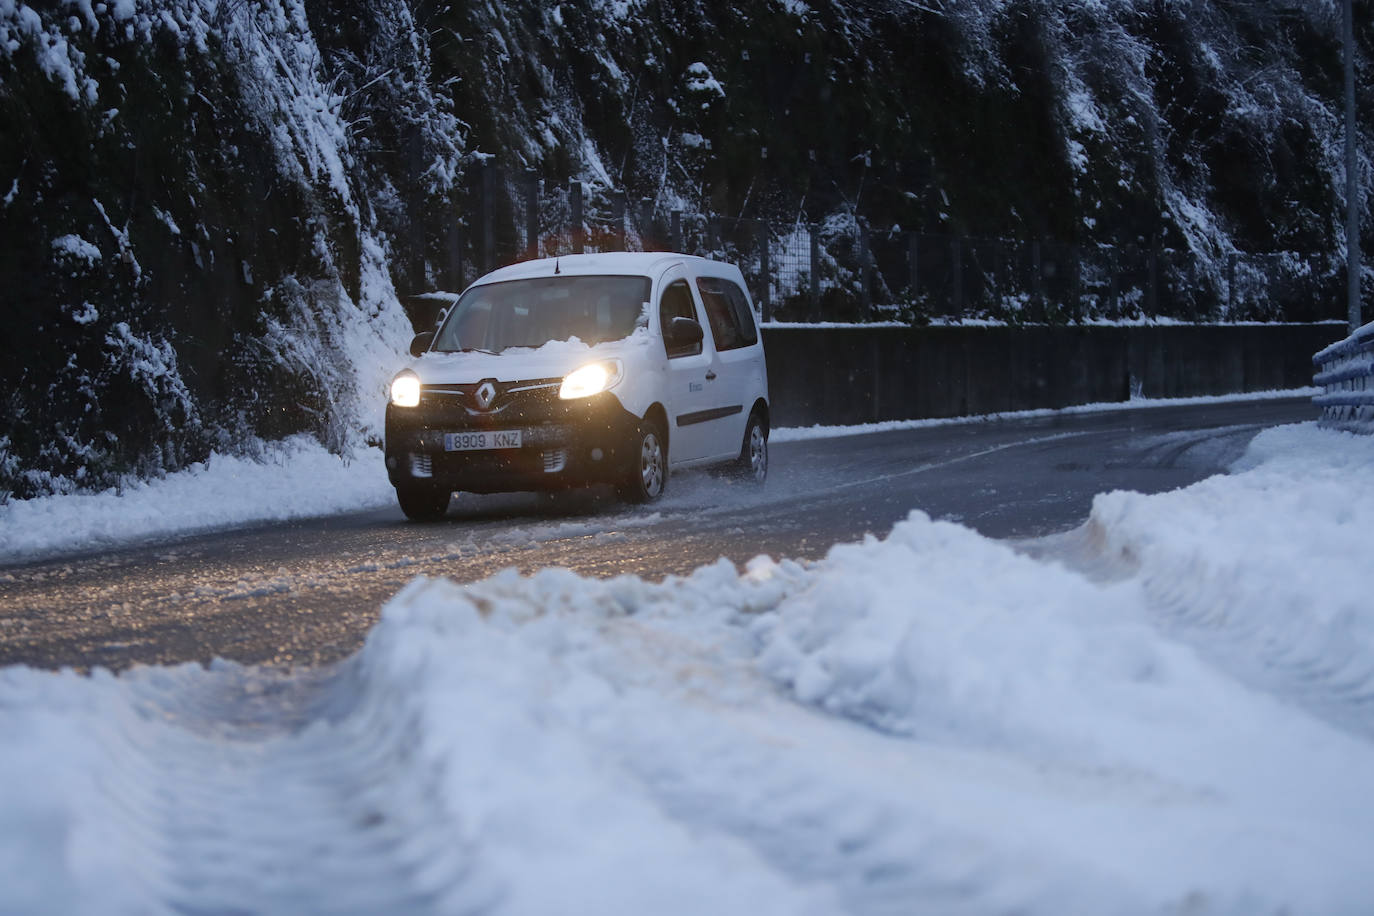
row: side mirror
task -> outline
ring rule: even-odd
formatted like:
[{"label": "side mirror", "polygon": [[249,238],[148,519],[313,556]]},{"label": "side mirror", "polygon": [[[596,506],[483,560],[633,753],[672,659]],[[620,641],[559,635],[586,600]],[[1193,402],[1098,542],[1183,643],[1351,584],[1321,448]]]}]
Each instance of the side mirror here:
[{"label": "side mirror", "polygon": [[689,318],[679,316],[671,319],[667,335],[669,343],[675,346],[691,346],[701,343],[704,336],[702,327],[697,321]]},{"label": "side mirror", "polygon": [[435,332],[429,331],[417,334],[410,343],[410,354],[414,357],[418,357],[428,351],[435,337]]}]

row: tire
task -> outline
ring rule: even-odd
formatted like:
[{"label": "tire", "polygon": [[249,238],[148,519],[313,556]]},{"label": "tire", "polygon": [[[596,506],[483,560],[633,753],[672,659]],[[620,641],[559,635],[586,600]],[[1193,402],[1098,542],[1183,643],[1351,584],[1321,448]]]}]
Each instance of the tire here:
[{"label": "tire", "polygon": [[666,488],[668,473],[668,458],[663,431],[658,423],[648,418],[639,424],[635,439],[631,444],[629,465],[617,489],[622,499],[632,503],[646,503],[658,499]]},{"label": "tire", "polygon": [[766,480],[768,469],[768,430],[759,413],[755,412],[750,415],[743,439],[740,455],[735,462],[734,469],[736,477],[761,486]]},{"label": "tire", "polygon": [[398,487],[396,491],[398,501],[403,512],[409,520],[423,522],[438,521],[444,517],[448,509],[451,496],[450,491],[426,487]]}]

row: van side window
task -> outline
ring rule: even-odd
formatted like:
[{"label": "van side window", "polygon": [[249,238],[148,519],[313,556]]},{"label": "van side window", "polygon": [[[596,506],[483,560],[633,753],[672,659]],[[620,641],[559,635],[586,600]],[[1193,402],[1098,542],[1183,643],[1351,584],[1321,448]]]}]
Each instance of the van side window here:
[{"label": "van side window", "polygon": [[757,342],[757,330],[752,311],[744,294],[737,284],[725,279],[713,277],[699,277],[697,283],[717,350],[722,351],[750,346]]},{"label": "van side window", "polygon": [[668,357],[673,358],[698,354],[702,352],[702,343],[698,341],[690,344],[674,346],[668,340],[668,333],[673,317],[683,317],[698,321],[690,289],[685,280],[676,280],[664,290],[660,304],[660,325],[664,338],[665,349]]}]

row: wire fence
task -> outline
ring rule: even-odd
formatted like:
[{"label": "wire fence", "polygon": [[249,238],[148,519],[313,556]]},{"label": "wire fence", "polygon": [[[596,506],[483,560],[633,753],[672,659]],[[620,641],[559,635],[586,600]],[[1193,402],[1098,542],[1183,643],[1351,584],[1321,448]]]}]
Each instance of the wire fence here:
[{"label": "wire fence", "polygon": [[740,266],[765,320],[828,322],[971,320],[1044,323],[1167,317],[1182,320],[1307,321],[1342,318],[1341,280],[1344,266],[1329,255],[1294,252],[1229,252],[1213,257],[1157,246],[1076,245],[1049,240],[996,239],[873,228],[852,214],[836,214],[822,222],[779,223],[689,212],[649,198],[630,200],[624,191],[540,179],[534,172],[510,173],[490,165],[480,168],[459,202],[465,218],[444,230],[444,257],[414,267],[413,287],[460,289],[490,269],[529,258],[606,251],[670,250],[728,260]]}]

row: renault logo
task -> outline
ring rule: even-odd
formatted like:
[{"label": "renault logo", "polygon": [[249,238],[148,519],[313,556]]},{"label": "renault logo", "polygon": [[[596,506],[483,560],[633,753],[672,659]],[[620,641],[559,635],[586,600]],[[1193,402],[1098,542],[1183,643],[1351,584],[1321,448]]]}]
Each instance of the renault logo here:
[{"label": "renault logo", "polygon": [[478,387],[475,392],[475,400],[479,409],[484,410],[489,409],[496,395],[496,389],[491,381],[484,381]]}]

